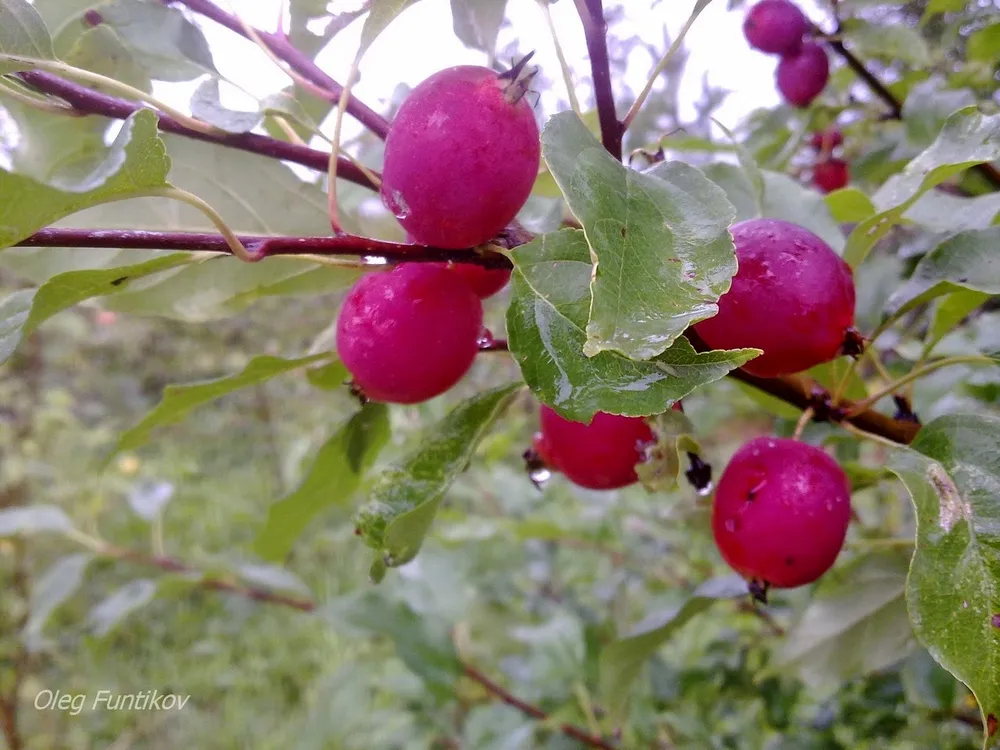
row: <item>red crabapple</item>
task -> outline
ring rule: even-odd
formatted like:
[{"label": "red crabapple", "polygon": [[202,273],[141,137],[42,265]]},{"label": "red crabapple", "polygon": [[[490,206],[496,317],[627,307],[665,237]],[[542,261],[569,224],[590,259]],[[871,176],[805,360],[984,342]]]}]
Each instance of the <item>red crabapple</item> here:
[{"label": "red crabapple", "polygon": [[851,515],[849,481],[840,466],[821,449],[793,439],[759,437],[748,442],[735,453],[720,478],[713,505],[712,525],[715,541],[726,563],[742,576],[763,588],[791,588],[814,582],[833,565],[843,545]]},{"label": "red crabapple", "polygon": [[843,160],[833,158],[814,164],[812,182],[817,187],[825,193],[829,193],[844,187],[848,184],[849,178],[848,164]]},{"label": "red crabapple", "polygon": [[516,79],[525,61],[506,75],[479,66],[459,66],[442,70],[422,82],[408,95],[394,118],[386,140],[381,189],[381,199],[415,241],[440,248],[459,249],[484,244],[498,234],[515,216],[530,195],[540,164],[540,136],[534,114],[525,97],[526,81]]},{"label": "red crabapple", "polygon": [[511,274],[511,269],[504,268],[494,269],[466,263],[433,263],[432,265],[444,267],[464,281],[480,299],[486,299],[499,292],[509,281]]},{"label": "red crabapple", "polygon": [[590,489],[603,490],[623,487],[639,481],[634,467],[645,459],[645,446],[656,441],[653,433],[646,420],[640,417],[629,417],[598,412],[589,424],[569,420],[562,417],[551,408],[543,404],[540,411],[540,418],[543,447],[553,465],[575,484]]},{"label": "red crabapple", "polygon": [[802,45],[802,37],[806,33],[808,25],[807,19],[799,8],[788,0],[761,0],[750,9],[745,18],[743,25],[743,32],[751,47],[764,52],[785,55],[798,52]]},{"label": "red crabapple", "polygon": [[776,70],[776,80],[779,91],[787,102],[797,107],[806,107],[823,91],[829,79],[829,63],[825,50],[819,44],[812,42],[805,42],[798,53],[782,56]]},{"label": "red crabapple", "polygon": [[483,315],[482,304],[464,281],[448,270],[425,263],[400,264],[390,272],[373,273],[362,277],[348,293],[337,319],[337,349],[339,357],[352,376],[354,385],[369,399],[394,403],[417,403],[441,394],[461,379],[470,368],[477,353]]},{"label": "red crabapple", "polygon": [[763,377],[773,377],[802,371],[838,356],[843,346],[856,342],[856,333],[853,329],[855,292],[851,268],[819,237],[798,225],[779,220],[761,218],[737,223],[731,227],[738,261],[738,270],[729,289],[719,300],[719,313],[694,325],[694,330],[712,349],[759,348],[764,353],[742,366],[747,373]]},{"label": "red crabapple", "polygon": [[832,129],[825,132],[817,132],[812,135],[809,142],[812,148],[818,151],[829,151],[843,144],[843,137],[841,133],[838,129]]}]

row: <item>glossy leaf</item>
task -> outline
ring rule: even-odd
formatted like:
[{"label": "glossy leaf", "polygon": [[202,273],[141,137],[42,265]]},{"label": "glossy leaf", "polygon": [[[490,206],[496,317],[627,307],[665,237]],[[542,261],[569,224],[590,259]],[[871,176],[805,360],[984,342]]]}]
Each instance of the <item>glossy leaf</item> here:
[{"label": "glossy leaf", "polygon": [[601,696],[605,706],[616,723],[620,723],[626,714],[631,687],[643,666],[670,637],[680,627],[721,599],[731,599],[748,595],[747,583],[735,575],[722,578],[710,579],[697,588],[683,604],[668,611],[652,615],[637,626],[633,634],[610,644],[601,652],[599,663]]},{"label": "glossy leaf", "polygon": [[483,51],[492,56],[496,47],[497,37],[504,18],[507,0],[451,0],[451,9],[455,34],[466,46]]},{"label": "glossy leaf", "polygon": [[51,505],[31,505],[27,506],[17,506],[0,509],[0,538],[18,535],[29,535],[41,532],[55,532],[60,533],[70,531],[73,527],[73,522],[62,509]]},{"label": "glossy leaf", "polygon": [[153,0],[111,0],[102,4],[99,9],[103,22],[111,26],[127,44],[134,59],[146,69],[153,78],[166,81],[189,81],[205,73],[217,74],[211,51],[201,29],[185,17],[181,10]]},{"label": "glossy leaf", "polygon": [[686,453],[700,454],[701,448],[695,437],[696,430],[690,419],[683,413],[670,409],[649,421],[657,441],[646,449],[646,459],[636,466],[636,472],[643,486],[650,491],[661,491],[675,488],[683,468],[686,464]]},{"label": "glossy leaf", "polygon": [[956,89],[950,87],[948,82],[943,76],[935,75],[926,80],[917,82],[908,93],[903,104],[902,118],[906,128],[907,141],[918,148],[924,148],[934,141],[948,117],[957,110],[974,105],[977,100],[975,95],[970,89],[964,88]]},{"label": "glossy leaf", "polygon": [[0,248],[8,247],[58,219],[90,206],[127,197],[147,189],[165,185],[170,163],[156,129],[157,116],[149,110],[141,110],[126,120],[120,134],[108,150],[103,161],[89,174],[74,184],[60,187],[43,184],[24,176],[0,169]]},{"label": "glossy leaf", "polygon": [[568,229],[540,236],[513,251],[512,294],[507,316],[509,347],[527,384],[538,398],[569,419],[588,422],[597,411],[636,416],[658,414],[701,385],[717,380],[759,354],[757,349],[697,353],[685,338],[678,339],[668,350],[653,360],[638,363],[610,350],[588,358],[583,352],[589,297],[591,267],[589,249],[582,231]]},{"label": "glossy leaf", "polygon": [[967,59],[983,61],[989,63],[993,63],[1000,58],[1000,23],[994,23],[976,31],[969,36],[967,48]]},{"label": "glossy leaf", "polygon": [[904,219],[917,224],[933,232],[950,233],[975,229],[985,229],[993,225],[1000,214],[1000,193],[994,193],[972,197],[961,197],[938,191],[932,191],[922,195],[904,214]]},{"label": "glossy leaf", "polygon": [[887,302],[887,312],[897,316],[930,300],[956,291],[967,290],[1000,295],[1000,257],[997,252],[1000,242],[1000,226],[987,229],[961,233],[944,242],[922,258],[910,278]]},{"label": "glossy leaf", "polygon": [[759,217],[779,219],[795,223],[811,231],[820,237],[836,251],[841,252],[844,246],[844,236],[821,194],[786,175],[768,170],[759,170],[762,177],[762,193],[758,193],[745,168],[726,163],[713,163],[705,168],[705,174],[725,191],[728,198],[737,209],[736,223]]},{"label": "glossy leaf", "polygon": [[[89,28],[80,23],[80,33],[74,36],[70,45],[68,39],[76,29],[69,30],[55,41],[58,46],[69,45],[61,57],[66,63],[75,67],[89,70],[125,83],[141,91],[150,91],[152,87],[151,79],[146,69],[137,63],[131,51],[111,28],[105,25]],[[94,87],[99,90],[103,87]]]},{"label": "glossy leaf", "polygon": [[442,421],[430,428],[419,446],[399,462],[375,478],[368,503],[359,511],[356,521],[362,540],[378,554],[375,559],[390,567],[404,565],[415,557],[427,534],[446,491],[457,476],[466,469],[482,438],[523,387],[517,384],[499,387],[479,394],[459,404]]},{"label": "glossy leaf", "polygon": [[357,55],[358,59],[363,55],[375,40],[384,30],[399,14],[417,0],[373,0],[361,32],[360,46]]},{"label": "glossy leaf", "polygon": [[391,434],[386,405],[372,402],[367,404],[335,432],[319,450],[311,467],[299,486],[290,494],[270,507],[265,525],[257,537],[255,549],[262,558],[274,561],[284,559],[290,552],[297,538],[314,518],[330,507],[347,503],[357,490],[363,477],[374,462]]},{"label": "glossy leaf", "polygon": [[163,253],[158,257],[136,265],[89,271],[71,271],[52,277],[36,290],[20,290],[0,304],[0,363],[6,360],[15,350],[20,341],[52,316],[87,299],[114,294],[124,290],[133,281],[166,269],[177,267],[197,260],[194,255],[182,253]]},{"label": "glossy leaf", "polygon": [[234,375],[192,384],[166,386],[160,403],[137,424],[122,435],[114,452],[135,449],[146,443],[153,429],[181,422],[194,409],[240,389],[257,385],[279,375],[325,359],[328,355],[321,354],[297,359],[285,359],[264,355],[253,358],[242,371]]},{"label": "glossy leaf", "polygon": [[[0,0],[0,55],[14,55],[39,59],[54,59],[54,54],[51,37],[41,17],[27,0]],[[0,75],[26,69],[14,62],[0,58]]]},{"label": "glossy leaf", "polygon": [[234,110],[222,104],[220,97],[219,81],[214,78],[206,78],[197,88],[192,95],[190,102],[190,109],[193,116],[229,133],[245,133],[250,131],[260,123],[262,115],[259,109],[252,111],[244,111]]},{"label": "glossy leaf", "polygon": [[967,315],[990,299],[993,295],[979,291],[958,290],[936,301],[924,343],[925,348],[932,347],[961,322]]},{"label": "glossy leaf", "polygon": [[836,685],[890,666],[907,656],[917,645],[907,618],[905,590],[910,551],[891,550],[857,557],[848,564],[830,572],[821,580],[804,612],[788,631],[785,639],[769,666],[781,674],[794,673],[809,686],[818,688]]},{"label": "glossy leaf", "polygon": [[1000,158],[1000,115],[985,116],[972,106],[958,111],[949,117],[934,143],[910,162],[903,171],[889,179],[873,196],[873,202],[880,212],[857,226],[848,239],[844,257],[849,264],[856,268],[865,258],[871,249],[901,218],[903,214],[921,195],[934,186],[976,164]]},{"label": "glossy leaf", "polygon": [[835,221],[839,223],[852,223],[862,221],[870,217],[876,210],[870,198],[864,193],[856,188],[847,187],[828,193],[824,199]]},{"label": "glossy leaf", "polygon": [[629,169],[613,158],[573,112],[564,112],[551,117],[542,132],[542,154],[573,212],[583,225],[594,266],[590,289],[592,295],[584,353],[590,357],[605,351],[617,352],[633,359],[646,360],[663,353],[690,324],[715,315],[719,296],[728,290],[737,265],[729,227],[736,213],[722,191],[695,168],[679,162],[661,163],[645,174]]},{"label": "glossy leaf", "polygon": [[1000,453],[997,449],[997,437],[1000,433],[1000,417],[980,415],[946,415],[924,425],[909,449],[900,449],[890,459],[887,466],[902,480],[914,503],[917,516],[917,542],[906,586],[907,605],[915,633],[936,661],[968,686],[977,698],[985,724],[995,727],[1000,711],[1000,629],[997,625],[1000,612],[1000,565],[996,551],[1000,544]]},{"label": "glossy leaf", "polygon": [[901,23],[886,25],[864,21],[845,25],[844,34],[856,49],[856,53],[863,59],[874,58],[891,61],[901,61],[915,67],[927,66],[930,62],[930,51],[926,42],[918,30]]}]

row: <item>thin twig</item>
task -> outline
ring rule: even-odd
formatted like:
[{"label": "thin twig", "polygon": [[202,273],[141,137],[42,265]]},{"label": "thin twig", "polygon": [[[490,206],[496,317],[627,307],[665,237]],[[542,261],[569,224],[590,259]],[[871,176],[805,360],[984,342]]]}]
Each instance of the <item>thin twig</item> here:
[{"label": "thin twig", "polygon": [[[253,133],[229,134],[221,133],[211,134],[193,130],[166,114],[159,113],[158,126],[161,130],[197,140],[221,145],[297,164],[325,172],[328,166],[329,153]],[[37,71],[26,71],[18,74],[23,81],[38,91],[57,96],[72,106],[77,113],[93,114],[115,119],[125,119],[143,107],[139,103],[97,92],[49,73]],[[338,167],[338,176],[357,184],[377,189],[364,172],[347,159],[342,159]]]},{"label": "thin twig", "polygon": [[[266,32],[254,28],[257,36],[274,54],[304,78],[327,93],[328,100],[336,104],[339,100],[343,89],[341,85],[327,74],[312,60],[292,45],[285,35]],[[175,1],[249,39],[247,32],[238,18],[215,5],[209,0],[177,0]],[[355,97],[351,96],[347,103],[346,111],[377,136],[384,139],[388,133],[389,125],[387,120]]]},{"label": "thin twig", "polygon": [[[530,717],[542,721],[548,720],[549,715],[540,708],[518,698],[475,668],[468,664],[462,664],[465,675],[479,684],[491,694],[503,702]],[[615,746],[601,737],[593,735],[581,728],[570,724],[563,723],[558,725],[559,731],[588,747],[597,748],[601,750],[616,750]]]},{"label": "thin twig", "polygon": [[610,65],[607,47],[607,26],[604,16],[602,0],[575,0],[584,30],[586,43],[591,64],[594,91],[602,137],[602,143],[607,151],[618,160],[622,160],[622,140],[624,129],[618,118],[611,84]]}]

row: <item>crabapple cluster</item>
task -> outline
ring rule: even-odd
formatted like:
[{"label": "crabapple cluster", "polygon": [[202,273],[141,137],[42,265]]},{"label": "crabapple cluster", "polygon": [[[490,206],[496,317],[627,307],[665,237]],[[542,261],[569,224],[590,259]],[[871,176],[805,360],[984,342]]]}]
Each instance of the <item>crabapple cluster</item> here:
[{"label": "crabapple cluster", "polygon": [[761,0],[748,11],[743,24],[744,35],[751,47],[766,53],[779,55],[780,59],[776,71],[776,85],[783,98],[795,107],[807,107],[824,89],[829,79],[829,62],[823,47],[814,41],[802,39],[809,30],[810,24],[800,9],[789,0]]},{"label": "crabapple cluster", "polygon": [[[541,161],[539,132],[533,111],[524,97],[531,75],[523,75],[527,58],[505,74],[478,66],[457,66],[440,71],[417,86],[403,102],[387,133],[380,196],[405,229],[411,242],[446,249],[467,249],[489,242],[512,220],[529,197]],[[508,269],[487,269],[473,264],[413,262],[362,277],[348,293],[337,319],[337,351],[358,393],[371,400],[409,404],[431,399],[455,385],[469,371],[477,353],[483,318],[482,300],[499,291],[511,277]]]},{"label": "crabapple cluster", "polygon": [[846,186],[849,181],[849,171],[847,162],[834,156],[835,151],[843,144],[843,137],[839,130],[833,129],[827,131],[814,133],[810,140],[810,145],[817,153],[812,176],[813,185],[823,192],[828,193]]},{"label": "crabapple cluster", "polygon": [[725,562],[748,581],[757,596],[764,597],[768,588],[795,588],[815,581],[833,565],[843,545],[851,516],[849,481],[840,466],[820,448],[792,439],[758,437],[744,444],[733,456],[720,477],[713,504],[712,525],[714,539]]}]

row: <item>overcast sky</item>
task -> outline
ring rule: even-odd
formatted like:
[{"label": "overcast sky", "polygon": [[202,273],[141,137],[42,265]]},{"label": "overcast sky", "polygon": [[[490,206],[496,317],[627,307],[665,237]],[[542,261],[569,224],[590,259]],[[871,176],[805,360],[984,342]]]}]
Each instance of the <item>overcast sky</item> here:
[{"label": "overcast sky", "polygon": [[[702,76],[707,72],[710,84],[733,91],[715,117],[732,129],[752,108],[772,106],[778,102],[773,79],[776,58],[749,49],[741,33],[744,11],[726,12],[726,0],[715,0],[700,16],[687,37],[688,61],[681,90],[682,120],[694,117],[693,102],[700,96]],[[371,47],[362,64],[362,79],[355,88],[357,96],[379,110],[399,81],[413,86],[437,70],[457,64],[485,64],[485,54],[465,48],[451,32],[450,0],[420,0],[396,19]],[[290,82],[258,49],[212,22],[202,23],[222,73],[260,97],[286,86]],[[523,49],[536,49],[534,61],[561,87],[561,79],[552,43],[536,0],[508,0],[507,17],[512,26],[501,37],[501,44],[516,33]],[[694,4],[693,0],[662,0],[654,10],[646,3],[628,1],[630,18],[645,40],[662,47],[664,25],[672,37],[679,31]],[[566,55],[576,70],[589,70],[582,28],[572,0],[561,0],[552,6],[552,12]],[[336,80],[344,81],[357,47],[363,20],[359,20],[336,36],[316,60]],[[215,0],[223,6],[234,9],[255,27],[272,30],[276,25],[281,0]],[[648,61],[642,60],[627,71],[634,89],[639,90],[649,72]],[[194,84],[163,87],[171,98],[185,103]],[[824,22],[824,15],[811,0],[799,4],[814,21]],[[357,6],[357,0],[332,0],[327,7],[333,11]],[[239,98],[229,95],[223,100],[235,104]],[[345,136],[355,133],[353,123]]]}]

